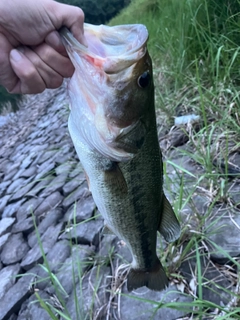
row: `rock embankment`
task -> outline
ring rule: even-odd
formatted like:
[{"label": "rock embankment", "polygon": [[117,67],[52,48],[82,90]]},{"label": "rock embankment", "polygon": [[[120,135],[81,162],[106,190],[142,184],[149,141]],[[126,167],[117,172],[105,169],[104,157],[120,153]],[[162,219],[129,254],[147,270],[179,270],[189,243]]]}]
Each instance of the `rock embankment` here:
[{"label": "rock embankment", "polygon": [[[162,303],[178,301],[180,303],[192,301],[194,295],[181,294],[182,286],[181,281],[172,281],[170,287],[164,292],[152,292],[144,288],[127,296],[120,293],[127,293],[125,283],[120,284],[117,271],[121,270],[120,264],[130,262],[130,253],[123,243],[113,235],[103,236],[101,232],[103,225],[103,221],[89,192],[83,171],[75,152],[67,129],[68,105],[65,88],[46,92],[40,95],[27,97],[26,104],[6,125],[0,128],[0,300],[0,320],[52,319],[45,309],[50,305],[72,319],[80,320],[85,319],[161,319],[172,320],[181,317],[191,311],[176,310],[162,307]],[[227,303],[228,295],[219,295],[214,301]],[[229,287],[229,280],[221,278],[221,284]],[[182,271],[191,274],[188,262]],[[69,319],[59,316],[58,319]],[[37,299],[42,299],[41,305]]]}]

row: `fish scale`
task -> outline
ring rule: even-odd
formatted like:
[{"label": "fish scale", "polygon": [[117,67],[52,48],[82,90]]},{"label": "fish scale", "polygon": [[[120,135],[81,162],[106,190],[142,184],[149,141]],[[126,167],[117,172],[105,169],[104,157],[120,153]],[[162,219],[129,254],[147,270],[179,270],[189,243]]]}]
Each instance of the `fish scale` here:
[{"label": "fish scale", "polygon": [[[167,241],[175,241],[180,235],[180,225],[170,205],[163,192],[163,181],[162,158],[157,135],[154,101],[154,90],[151,61],[146,46],[148,34],[144,25],[130,25],[110,27],[85,24],[85,37],[90,40],[88,49],[76,41],[68,30],[64,29],[61,32],[66,49],[75,67],[75,72],[69,84],[69,89],[71,104],[71,111],[68,124],[71,137],[86,174],[90,189],[95,202],[105,221],[106,226],[121,239],[125,242],[132,254],[132,260],[127,283],[128,290],[132,290],[144,285],[153,290],[163,290],[168,284],[168,279],[156,252],[157,232],[160,231]],[[101,84],[98,80],[97,72],[101,73]],[[101,65],[95,65],[95,61],[101,61]],[[98,56],[100,52],[105,52],[104,56]],[[117,55],[115,45],[119,51]],[[144,80],[140,81],[141,75]]]}]

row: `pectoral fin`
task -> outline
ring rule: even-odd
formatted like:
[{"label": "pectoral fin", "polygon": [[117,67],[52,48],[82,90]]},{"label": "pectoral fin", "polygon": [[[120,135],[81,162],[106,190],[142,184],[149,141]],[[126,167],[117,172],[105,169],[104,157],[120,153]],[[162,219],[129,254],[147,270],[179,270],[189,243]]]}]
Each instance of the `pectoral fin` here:
[{"label": "pectoral fin", "polygon": [[124,196],[126,196],[128,192],[128,187],[124,176],[120,168],[119,167],[118,163],[114,162],[112,162],[112,167],[107,170],[104,171],[105,176],[105,180],[109,187],[110,185],[113,194],[116,193],[119,195]]},{"label": "pectoral fin", "polygon": [[178,239],[180,235],[181,229],[180,230],[180,225],[172,208],[169,202],[164,194],[163,195],[163,204],[162,208],[163,208],[162,216],[160,224],[158,231],[162,234],[166,241],[171,242],[172,242]]}]

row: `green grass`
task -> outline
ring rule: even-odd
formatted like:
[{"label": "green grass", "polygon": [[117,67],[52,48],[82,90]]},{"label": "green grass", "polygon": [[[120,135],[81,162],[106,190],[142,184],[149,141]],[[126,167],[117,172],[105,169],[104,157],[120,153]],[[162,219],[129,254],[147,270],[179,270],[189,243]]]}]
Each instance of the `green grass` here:
[{"label": "green grass", "polygon": [[[144,23],[149,31],[149,39],[148,48],[153,59],[156,99],[156,106],[158,110],[161,144],[164,158],[165,190],[182,224],[182,233],[180,239],[174,244],[163,244],[158,248],[158,252],[171,280],[192,300],[184,304],[176,301],[165,303],[128,295],[129,299],[137,299],[146,304],[146,308],[152,307],[156,311],[160,308],[171,308],[185,311],[187,319],[240,319],[240,303],[239,299],[240,289],[240,263],[210,239],[210,235],[220,231],[216,224],[222,216],[215,211],[224,208],[239,215],[237,204],[231,199],[231,188],[239,177],[239,173],[232,173],[231,169],[232,153],[239,151],[240,144],[239,91],[240,93],[239,54],[240,1],[184,0],[133,0],[129,6],[110,22],[111,25],[134,23]],[[175,117],[193,113],[200,116],[200,121],[197,126],[189,124],[182,128],[188,138],[187,145],[176,149],[171,144],[171,134],[177,129],[173,126]],[[206,276],[207,266],[211,266],[216,271],[225,276],[236,284],[234,290],[223,286],[216,281],[209,281]],[[204,299],[204,288],[208,288],[215,294],[228,293],[230,297],[228,306],[211,302]],[[112,247],[107,258],[93,257],[92,266],[97,267],[99,272],[108,264],[112,267],[113,278],[115,274],[112,261],[117,258]],[[83,276],[80,260],[77,265],[79,281],[75,291],[75,302],[80,320],[87,319],[86,315],[80,313],[81,308],[79,294],[81,295]],[[213,252],[220,253],[230,261],[221,267],[210,262],[209,254]],[[112,286],[108,308],[113,301],[119,301],[123,295],[121,287]],[[36,298],[53,319],[58,311],[38,295]],[[56,285],[56,292],[62,292],[61,285],[48,268],[46,256],[44,259],[44,264],[50,279]],[[89,318],[94,319],[93,306],[97,296],[99,282],[95,281]],[[194,266],[187,278],[180,267],[187,264],[194,262]],[[62,319],[70,319],[67,310],[61,311]],[[188,166],[181,158],[191,160]],[[197,202],[197,198],[203,201],[202,207]],[[108,312],[105,319],[110,319]]]}]

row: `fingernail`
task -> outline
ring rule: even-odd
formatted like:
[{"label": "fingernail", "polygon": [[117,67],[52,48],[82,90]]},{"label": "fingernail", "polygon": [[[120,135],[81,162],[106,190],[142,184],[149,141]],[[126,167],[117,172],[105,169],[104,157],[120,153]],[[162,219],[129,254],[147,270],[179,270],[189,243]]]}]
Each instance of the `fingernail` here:
[{"label": "fingernail", "polygon": [[15,62],[19,62],[22,58],[22,56],[20,52],[16,49],[13,49],[12,51],[11,49],[10,56]]}]

